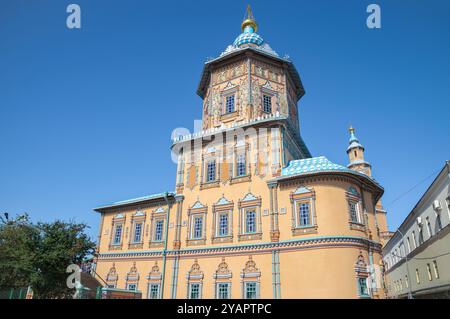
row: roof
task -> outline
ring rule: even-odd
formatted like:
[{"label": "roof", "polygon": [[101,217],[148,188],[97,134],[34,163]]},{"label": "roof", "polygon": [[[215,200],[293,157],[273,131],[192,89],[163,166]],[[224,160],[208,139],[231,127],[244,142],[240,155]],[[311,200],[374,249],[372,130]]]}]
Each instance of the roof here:
[{"label": "roof", "polygon": [[98,211],[99,212],[106,209],[121,207],[129,205],[134,204],[150,201],[154,200],[154,201],[163,199],[166,197],[164,196],[170,197],[174,197],[176,193],[172,192],[163,192],[165,193],[160,193],[152,194],[136,198],[119,201],[118,201],[105,205],[94,208],[94,211]]},{"label": "roof", "polygon": [[341,165],[332,162],[324,156],[316,157],[290,161],[286,167],[282,169],[281,175],[272,181],[282,181],[315,174],[328,173],[339,173],[345,175],[350,175],[362,181],[366,182],[379,190],[375,199],[376,202],[382,195],[384,191],[383,187],[373,178],[367,175]]},{"label": "roof", "polygon": [[323,156],[319,156],[321,157],[316,157],[304,159],[290,161],[287,167],[283,168],[281,175],[284,176],[289,176],[315,172],[322,171],[341,171],[350,172],[348,171],[354,172],[353,171],[344,166],[337,164],[333,163]]}]

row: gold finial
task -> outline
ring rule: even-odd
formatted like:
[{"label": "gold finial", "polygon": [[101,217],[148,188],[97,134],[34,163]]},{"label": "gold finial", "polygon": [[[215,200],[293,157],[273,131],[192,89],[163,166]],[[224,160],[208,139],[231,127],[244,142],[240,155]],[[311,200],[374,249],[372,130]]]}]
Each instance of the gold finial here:
[{"label": "gold finial", "polygon": [[257,24],[254,18],[250,5],[248,5],[247,8],[246,12],[246,16],[245,16],[241,26],[243,32],[247,26],[251,26],[253,28],[254,32],[257,32]]},{"label": "gold finial", "polygon": [[352,125],[350,125],[349,130],[350,133],[354,133],[355,131],[355,130]]}]

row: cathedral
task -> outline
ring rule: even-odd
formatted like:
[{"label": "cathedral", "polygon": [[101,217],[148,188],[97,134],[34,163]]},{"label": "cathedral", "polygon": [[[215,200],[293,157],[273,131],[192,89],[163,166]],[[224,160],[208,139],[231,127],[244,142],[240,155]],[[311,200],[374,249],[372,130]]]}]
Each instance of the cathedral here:
[{"label": "cathedral", "polygon": [[371,174],[371,164],[364,159],[364,148],[351,128],[347,153],[350,161],[347,166],[334,163],[323,156],[313,157],[300,134],[298,104],[305,92],[299,74],[290,58],[279,56],[259,34],[256,21],[249,7],[241,26],[242,33],[218,57],[208,60],[204,65],[197,91],[202,100],[202,129],[195,133],[173,136],[171,148],[173,157],[178,160],[174,191],[121,201],[95,208],[101,218],[98,242],[98,253],[95,272],[109,288],[139,291],[143,298],[213,299],[342,298],[385,298],[381,249],[388,238],[386,215],[380,200],[384,191]]}]

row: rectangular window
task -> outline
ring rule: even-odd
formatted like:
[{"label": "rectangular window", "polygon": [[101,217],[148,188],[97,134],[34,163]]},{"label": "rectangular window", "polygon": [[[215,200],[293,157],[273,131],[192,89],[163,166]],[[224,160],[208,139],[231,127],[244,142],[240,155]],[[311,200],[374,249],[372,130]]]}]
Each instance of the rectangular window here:
[{"label": "rectangular window", "polygon": [[442,228],[441,216],[439,212],[436,216],[436,225],[439,232]]},{"label": "rectangular window", "polygon": [[217,299],[228,299],[230,298],[229,283],[218,283],[217,286]]},{"label": "rectangular window", "polygon": [[411,243],[409,235],[407,238],[407,241],[408,253],[412,252],[411,251]]},{"label": "rectangular window", "polygon": [[237,157],[237,168],[236,172],[238,177],[241,176],[245,176],[246,174],[246,161],[245,154],[239,154]]},{"label": "rectangular window", "polygon": [[213,159],[213,161],[209,161],[207,164],[207,182],[212,182],[216,180],[216,163]]},{"label": "rectangular window", "polygon": [[263,95],[263,111],[269,113],[273,112],[272,111],[272,97],[268,95]]},{"label": "rectangular window", "polygon": [[429,263],[427,263],[427,270],[429,281],[432,281],[432,277],[431,268]]},{"label": "rectangular window", "polygon": [[136,284],[133,283],[132,285],[131,283],[127,285],[127,290],[134,291],[138,290],[137,289],[137,288]]},{"label": "rectangular window", "polygon": [[235,107],[234,109],[235,96],[233,95],[231,95],[226,97],[226,113],[230,113],[234,112]]},{"label": "rectangular window", "polygon": [[245,219],[246,223],[245,222],[246,228],[246,233],[255,233],[256,231],[256,212],[253,210],[248,210],[250,211],[246,211]]},{"label": "rectangular window", "polygon": [[420,278],[419,271],[417,268],[415,272],[416,276],[416,283],[419,284],[420,284]]},{"label": "rectangular window", "polygon": [[198,283],[192,283],[191,282],[190,287],[189,299],[200,299],[200,284]]},{"label": "rectangular window", "polygon": [[417,246],[417,241],[415,231],[412,231],[413,247],[414,250]]},{"label": "rectangular window", "polygon": [[310,214],[310,207],[309,203],[303,202],[305,203],[301,203],[298,205],[299,215],[299,222],[300,226],[307,226],[311,225]]},{"label": "rectangular window", "polygon": [[219,236],[227,236],[228,234],[228,213],[223,213],[219,215]]},{"label": "rectangular window", "polygon": [[362,296],[368,296],[367,282],[366,278],[358,278],[359,295]]},{"label": "rectangular window", "polygon": [[197,216],[195,217],[194,218],[194,224],[193,239],[200,239],[202,238],[203,224],[203,217],[201,216]]},{"label": "rectangular window", "polygon": [[122,227],[122,225],[117,225],[115,229],[114,241],[114,245],[115,244],[117,245],[121,243]]},{"label": "rectangular window", "polygon": [[142,223],[137,223],[135,224],[134,237],[134,242],[137,243],[141,242],[142,227]]},{"label": "rectangular window", "polygon": [[164,220],[157,220],[155,226],[155,232],[154,241],[162,241],[163,239],[163,232]]},{"label": "rectangular window", "polygon": [[350,218],[352,222],[358,223],[359,221],[358,214],[358,210],[357,203],[355,202],[350,202],[349,204],[350,214]]},{"label": "rectangular window", "polygon": [[449,217],[450,219],[450,197],[446,198],[447,209]]},{"label": "rectangular window", "polygon": [[437,279],[439,279],[439,272],[438,267],[436,259],[434,262],[433,260],[433,265],[435,277]]},{"label": "rectangular window", "polygon": [[159,284],[150,284],[149,291],[149,299],[159,299]]},{"label": "rectangular window", "polygon": [[422,244],[424,240],[423,231],[423,227],[421,226],[419,226],[419,245],[421,245]]},{"label": "rectangular window", "polygon": [[406,288],[409,288],[408,275],[405,275],[405,282]]},{"label": "rectangular window", "polygon": [[255,282],[246,282],[245,285],[245,299],[256,299],[257,297],[257,283]]},{"label": "rectangular window", "polygon": [[432,231],[431,224],[429,218],[430,217],[426,217],[426,222],[428,234],[429,237],[427,238],[431,238],[433,234]]}]

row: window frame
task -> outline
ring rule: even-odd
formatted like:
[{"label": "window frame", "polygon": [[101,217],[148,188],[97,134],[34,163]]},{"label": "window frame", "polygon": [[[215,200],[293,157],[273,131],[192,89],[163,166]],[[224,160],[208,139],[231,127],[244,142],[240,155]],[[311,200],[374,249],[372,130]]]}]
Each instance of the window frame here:
[{"label": "window frame", "polygon": [[439,271],[437,263],[437,260],[434,260],[432,261],[433,265],[434,275],[435,279],[439,279],[440,278]]},{"label": "window frame", "polygon": [[[223,212],[218,212],[218,231],[216,235],[218,237],[225,237],[230,235],[230,212],[228,211],[221,211]],[[226,226],[222,224],[222,217],[223,217],[226,216]],[[222,231],[225,226],[226,228],[226,232],[224,234]]]},{"label": "window frame", "polygon": [[165,219],[163,218],[156,218],[154,224],[155,222],[153,238],[153,242],[160,242],[164,241],[164,231]]},{"label": "window frame", "polygon": [[[256,281],[245,281],[244,284],[244,299],[258,299],[258,282]],[[251,293],[254,293],[254,297],[248,297],[248,285],[254,285],[254,292]]]},{"label": "window frame", "polygon": [[[187,235],[186,242],[188,246],[191,245],[205,244],[206,242],[207,228],[206,230],[207,222],[207,206],[203,205],[198,200],[193,206],[188,209],[188,219],[187,232],[186,230]],[[202,222],[201,235],[202,236],[197,238],[194,233],[195,229],[195,218],[201,218]]]},{"label": "window frame", "polygon": [[[315,193],[314,189],[304,186],[299,186],[295,191],[290,194],[290,197],[292,209],[292,222],[291,229],[294,236],[299,235],[307,234],[316,233],[318,228],[317,221],[315,202]],[[302,205],[307,205],[308,209],[308,216],[309,224],[303,224],[301,218],[301,209]]]},{"label": "window frame", "polygon": [[[147,298],[149,299],[160,299],[160,285],[162,284],[158,283],[151,282],[149,283],[148,284],[148,294]],[[155,286],[157,287],[156,296],[155,298],[152,297],[152,287]]]},{"label": "window frame", "polygon": [[[137,283],[127,283],[126,286],[126,290],[137,292],[138,291],[137,288]],[[134,286],[134,289],[130,289],[130,286]]]},{"label": "window frame", "polygon": [[[216,299],[231,299],[231,282],[216,282]],[[223,285],[227,287],[226,297],[225,298],[221,298],[220,286]]]},{"label": "window frame", "polygon": [[[273,95],[263,92],[262,95],[262,111],[265,113],[271,114],[272,112],[272,104]],[[268,98],[267,100],[269,104],[269,109],[266,109],[266,98]]]},{"label": "window frame", "polygon": [[[190,282],[188,283],[189,287],[188,290],[189,296],[188,294],[188,299],[196,300],[198,299],[202,299],[202,283],[200,282]],[[193,290],[193,286],[198,286],[198,290],[197,292],[198,296],[197,298],[193,298],[192,296]]]},{"label": "window frame", "polygon": [[[133,232],[133,239],[132,243],[134,244],[141,243],[143,238],[143,232],[144,222],[140,221],[134,223]],[[139,230],[139,239],[137,240],[136,241],[137,231],[138,226],[140,227]]]},{"label": "window frame", "polygon": [[[117,245],[115,246],[121,245],[123,236],[123,228],[124,224],[123,223],[119,223],[114,226],[114,231],[112,245]],[[117,236],[117,232],[118,228],[120,231],[119,239],[118,241],[116,240]]]},{"label": "window frame", "polygon": [[[238,241],[263,239],[262,238],[261,201],[261,196],[257,197],[250,193],[247,193],[244,198],[239,200],[238,204],[239,214],[238,237]],[[246,212],[250,210],[251,211],[255,211],[255,232],[249,233],[247,231],[247,226],[246,224],[247,220],[247,216]]]},{"label": "window frame", "polygon": [[[204,234],[203,235],[204,219],[202,214],[196,214],[191,218],[193,219],[192,228],[191,233],[192,231],[191,239],[198,240],[198,239],[202,239]],[[197,221],[200,221],[200,229],[197,229]],[[197,232],[199,232],[199,235],[197,235]]]},{"label": "window frame", "polygon": [[[257,231],[257,216],[256,209],[254,208],[249,208],[244,211],[244,230],[245,228],[244,234],[255,234]],[[249,230],[249,218],[248,218],[251,213],[253,215],[252,220],[252,230]]]},{"label": "window frame", "polygon": [[[236,106],[235,102],[236,102],[235,94],[234,92],[224,96],[225,102],[225,110],[224,114],[230,114],[235,112],[236,110]],[[230,107],[231,105],[231,109]]]},{"label": "window frame", "polygon": [[[152,212],[151,217],[150,233],[149,238],[149,243],[150,247],[163,247],[167,234],[166,231],[168,221],[167,220],[167,207],[163,206],[160,206]],[[162,220],[162,231],[161,240],[158,240],[157,235],[157,229],[158,225]]]}]

